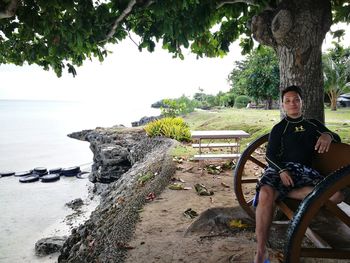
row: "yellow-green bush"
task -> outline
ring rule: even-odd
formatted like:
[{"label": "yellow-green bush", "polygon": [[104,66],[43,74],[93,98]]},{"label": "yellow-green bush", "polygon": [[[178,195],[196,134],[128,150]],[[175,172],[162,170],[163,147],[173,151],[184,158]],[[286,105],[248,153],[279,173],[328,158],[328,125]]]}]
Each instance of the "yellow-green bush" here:
[{"label": "yellow-green bush", "polygon": [[145,130],[147,134],[151,137],[158,136],[163,136],[181,141],[190,141],[191,137],[191,135],[189,127],[187,123],[181,118],[180,117],[174,118],[166,117],[168,118],[164,118],[151,122],[145,126]]}]

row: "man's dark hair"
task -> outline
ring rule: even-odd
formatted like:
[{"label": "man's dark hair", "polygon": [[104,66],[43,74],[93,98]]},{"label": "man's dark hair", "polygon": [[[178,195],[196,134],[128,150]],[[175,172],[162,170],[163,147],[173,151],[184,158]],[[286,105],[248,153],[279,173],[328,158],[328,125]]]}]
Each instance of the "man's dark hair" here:
[{"label": "man's dark hair", "polygon": [[288,87],[282,90],[281,95],[281,100],[283,103],[283,98],[286,93],[292,91],[296,92],[300,97],[302,100],[302,92],[300,88],[300,87],[293,85],[292,86],[288,86]]}]

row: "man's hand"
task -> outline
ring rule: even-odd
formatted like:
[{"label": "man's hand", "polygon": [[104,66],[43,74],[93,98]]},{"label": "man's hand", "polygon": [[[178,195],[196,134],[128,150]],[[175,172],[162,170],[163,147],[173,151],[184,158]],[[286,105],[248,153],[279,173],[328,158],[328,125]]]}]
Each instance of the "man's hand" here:
[{"label": "man's hand", "polygon": [[315,146],[315,150],[319,152],[317,153],[321,153],[328,152],[330,145],[332,141],[332,138],[330,134],[326,133],[322,133],[320,137],[318,139]]},{"label": "man's hand", "polygon": [[292,177],[291,177],[289,172],[288,171],[284,171],[279,174],[282,182],[284,186],[290,187],[294,187],[294,183]]}]

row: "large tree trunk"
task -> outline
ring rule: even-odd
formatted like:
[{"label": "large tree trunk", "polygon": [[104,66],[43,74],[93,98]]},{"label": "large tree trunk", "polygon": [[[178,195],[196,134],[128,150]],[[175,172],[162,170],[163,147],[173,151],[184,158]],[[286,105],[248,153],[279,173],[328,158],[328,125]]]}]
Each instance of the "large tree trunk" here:
[{"label": "large tree trunk", "polygon": [[270,110],[272,109],[273,99],[272,97],[268,97],[266,100],[266,102],[265,109]]},{"label": "large tree trunk", "polygon": [[283,0],[275,9],[266,11],[253,18],[252,25],[253,34],[255,39],[262,44],[272,46],[276,51],[279,57],[280,77],[280,90],[291,85],[297,85],[301,87],[303,91],[304,113],[305,117],[310,118],[315,118],[324,123],[324,108],[323,101],[324,95],[321,56],[321,49],[323,40],[331,25],[331,5],[329,0]]}]

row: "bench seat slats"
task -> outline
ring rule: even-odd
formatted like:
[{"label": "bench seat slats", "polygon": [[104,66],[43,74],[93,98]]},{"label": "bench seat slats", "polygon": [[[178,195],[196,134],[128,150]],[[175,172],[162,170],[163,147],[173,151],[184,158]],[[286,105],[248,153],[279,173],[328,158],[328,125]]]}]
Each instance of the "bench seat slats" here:
[{"label": "bench seat slats", "polygon": [[201,145],[197,144],[192,144],[192,147],[195,148],[199,148],[199,146],[202,148],[213,148],[230,147],[237,147],[240,145],[236,143],[201,143]]},{"label": "bench seat slats", "polygon": [[194,160],[214,160],[231,159],[236,159],[240,157],[240,154],[236,154],[232,153],[233,154],[202,154],[194,155]]}]

